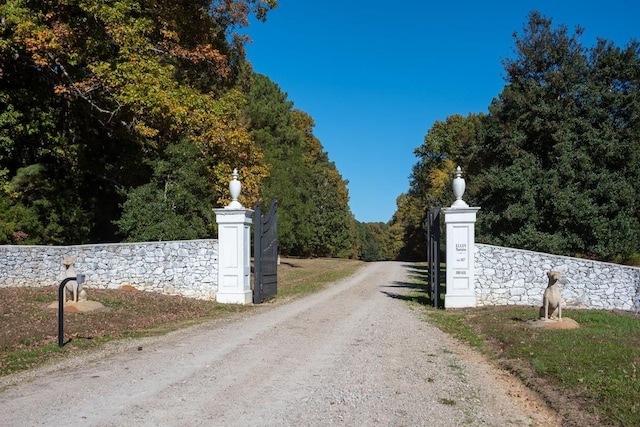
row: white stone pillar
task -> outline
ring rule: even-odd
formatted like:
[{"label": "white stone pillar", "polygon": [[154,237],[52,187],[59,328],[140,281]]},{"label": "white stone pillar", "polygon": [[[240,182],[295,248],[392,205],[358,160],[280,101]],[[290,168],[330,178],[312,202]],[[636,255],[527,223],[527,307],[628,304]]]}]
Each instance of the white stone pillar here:
[{"label": "white stone pillar", "polygon": [[476,307],[474,264],[475,252],[475,230],[476,214],[480,207],[470,207],[461,199],[465,189],[465,183],[461,176],[461,170],[458,165],[457,175],[453,183],[454,194],[456,199],[450,208],[443,209],[446,232],[446,283],[445,308]]},{"label": "white stone pillar", "polygon": [[240,304],[249,304],[253,301],[250,280],[251,269],[250,262],[251,243],[250,238],[250,227],[252,223],[253,210],[245,208],[236,200],[240,193],[240,183],[237,179],[237,170],[234,170],[233,179],[229,186],[232,198],[232,202],[224,208],[214,210],[218,227],[219,252],[218,257],[218,290],[216,296],[216,301],[221,303]]}]

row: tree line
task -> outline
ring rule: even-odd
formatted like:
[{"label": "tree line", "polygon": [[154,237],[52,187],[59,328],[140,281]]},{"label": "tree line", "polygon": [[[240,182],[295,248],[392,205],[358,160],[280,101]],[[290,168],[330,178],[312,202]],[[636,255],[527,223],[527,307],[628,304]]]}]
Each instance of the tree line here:
[{"label": "tree line", "polygon": [[515,46],[513,55],[504,60],[506,83],[502,91],[491,103],[487,114],[454,115],[434,124],[415,153],[418,160],[413,168],[408,192],[400,196],[392,224],[404,224],[405,255],[418,258],[424,257],[425,215],[430,206],[448,206],[452,203],[451,182],[456,165],[462,166],[467,184],[465,199],[470,205],[481,207],[476,226],[478,241],[488,243],[564,255],[619,262],[637,262],[640,251],[640,43],[632,39],[624,48],[601,38],[590,48],[581,43],[582,27],[571,31],[536,12],[531,12],[521,32],[514,34]]},{"label": "tree line", "polygon": [[581,45],[582,28],[573,32],[534,11],[520,33],[514,33],[514,54],[504,60],[506,85],[484,114],[455,115],[434,123],[415,153],[418,160],[411,172],[409,190],[398,197],[396,212],[388,223],[359,223],[350,211],[347,184],[314,134],[314,118],[299,109],[270,77],[255,73],[245,55],[246,36],[240,34],[252,16],[264,22],[277,0],[184,1],[106,0],[25,1],[8,0],[0,4],[0,244],[60,244],[205,238],[217,235],[212,209],[228,203],[228,184],[233,168],[238,168],[244,188],[240,202],[247,207],[279,201],[280,248],[283,255],[352,257],[370,261],[386,259],[425,259],[425,215],[430,206],[449,206],[454,167],[461,165],[467,181],[466,202],[482,207],[476,224],[479,242],[606,260],[630,261],[640,253],[640,176],[640,46],[634,39],[622,48],[602,39],[591,48]]},{"label": "tree line", "polygon": [[253,72],[245,53],[246,36],[240,34],[252,16],[262,22],[277,5],[277,0],[188,0],[184,2],[140,0],[92,0],[38,1],[8,0],[0,5],[0,244],[72,244],[121,241],[149,241],[215,237],[217,233],[212,209],[228,203],[227,187],[233,168],[238,168],[243,186],[240,202],[247,208],[279,198],[280,248],[284,255],[357,257],[356,222],[348,206],[347,184],[313,133],[314,119],[296,108],[279,87],[267,77]]}]

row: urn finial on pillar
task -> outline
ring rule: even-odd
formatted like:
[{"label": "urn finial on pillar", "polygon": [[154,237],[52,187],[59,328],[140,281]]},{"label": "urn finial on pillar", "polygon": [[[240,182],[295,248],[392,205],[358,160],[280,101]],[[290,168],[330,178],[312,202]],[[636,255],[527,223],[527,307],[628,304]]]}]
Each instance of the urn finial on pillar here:
[{"label": "urn finial on pillar", "polygon": [[229,184],[229,189],[231,196],[232,200],[230,204],[225,207],[231,209],[240,209],[244,207],[237,200],[241,192],[241,183],[238,179],[238,173],[237,169],[234,169],[232,175],[233,179]]},{"label": "urn finial on pillar", "polygon": [[477,303],[475,289],[475,230],[476,214],[480,207],[469,207],[467,203],[462,200],[466,185],[465,180],[461,177],[462,173],[459,165],[456,169],[456,176],[453,181],[453,192],[456,199],[450,208],[443,209],[446,229],[446,281],[445,308],[452,308],[475,307]]},{"label": "urn finial on pillar", "polygon": [[456,173],[456,177],[453,181],[453,192],[456,199],[451,207],[455,208],[458,207],[468,207],[468,204],[461,199],[464,193],[466,186],[465,180],[461,176],[462,172],[460,166],[457,166]]}]

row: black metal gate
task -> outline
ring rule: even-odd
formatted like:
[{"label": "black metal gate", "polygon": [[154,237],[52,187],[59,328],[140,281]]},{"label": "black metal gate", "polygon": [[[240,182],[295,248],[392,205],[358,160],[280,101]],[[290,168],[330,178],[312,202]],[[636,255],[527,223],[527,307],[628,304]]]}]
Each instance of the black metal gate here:
[{"label": "black metal gate", "polygon": [[277,199],[274,199],[267,214],[263,216],[261,203],[257,205],[254,215],[254,279],[253,304],[259,304],[265,300],[274,297],[277,293],[277,272],[278,250],[277,215]]},{"label": "black metal gate", "polygon": [[440,207],[432,206],[428,212],[427,235],[428,239],[427,250],[428,267],[429,273],[430,297],[433,305],[433,307],[439,308],[443,305],[440,299],[440,240]]}]

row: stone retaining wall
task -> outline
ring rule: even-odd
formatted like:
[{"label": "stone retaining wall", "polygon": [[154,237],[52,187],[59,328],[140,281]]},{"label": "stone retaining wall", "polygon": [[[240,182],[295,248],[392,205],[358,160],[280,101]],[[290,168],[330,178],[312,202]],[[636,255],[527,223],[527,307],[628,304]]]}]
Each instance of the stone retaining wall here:
[{"label": "stone retaining wall", "polygon": [[476,244],[475,257],[475,290],[477,305],[541,305],[543,292],[548,283],[546,273],[551,270],[561,271],[569,283],[561,287],[562,296],[568,306],[603,309],[640,310],[640,268],[630,267],[614,264],[528,251],[481,244]]},{"label": "stone retaining wall", "polygon": [[[105,288],[116,289],[128,284],[140,290],[215,300],[218,284],[218,240],[209,239],[184,241],[66,246],[0,246],[0,287],[58,285],[64,277],[63,257],[76,257],[75,270],[87,276],[85,288]],[[570,283],[562,286],[562,294],[568,306],[605,309],[640,310],[640,268],[481,244],[475,244],[475,290],[477,305],[541,305],[543,292],[547,284],[547,271],[560,270]]]},{"label": "stone retaining wall", "polygon": [[65,270],[62,261],[64,257],[76,257],[75,268],[76,273],[86,275],[85,288],[105,288],[116,289],[128,284],[140,290],[205,299],[215,299],[218,277],[218,241],[211,239],[203,240],[64,246],[0,246],[0,287],[23,286],[43,286],[58,285],[65,276]]}]

